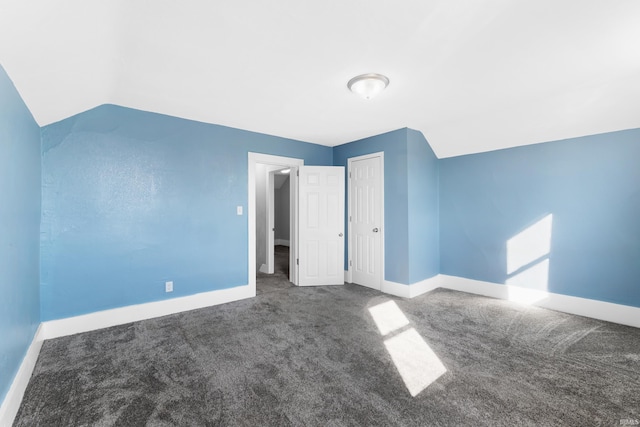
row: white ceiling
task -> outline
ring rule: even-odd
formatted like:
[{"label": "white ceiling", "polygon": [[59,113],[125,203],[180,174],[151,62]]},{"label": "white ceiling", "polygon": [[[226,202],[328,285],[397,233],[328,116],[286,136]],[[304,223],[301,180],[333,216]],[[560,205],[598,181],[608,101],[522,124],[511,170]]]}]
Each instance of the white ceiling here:
[{"label": "white ceiling", "polygon": [[[101,104],[109,103],[333,146],[405,126],[422,131],[439,158],[617,130],[640,127],[640,0],[565,0],[505,1],[491,0],[358,0],[336,1],[278,0],[274,1],[212,0],[0,0],[0,59],[39,124],[44,126]],[[352,76],[369,72],[383,73],[392,80],[386,91],[368,102],[347,91],[346,83]]]}]

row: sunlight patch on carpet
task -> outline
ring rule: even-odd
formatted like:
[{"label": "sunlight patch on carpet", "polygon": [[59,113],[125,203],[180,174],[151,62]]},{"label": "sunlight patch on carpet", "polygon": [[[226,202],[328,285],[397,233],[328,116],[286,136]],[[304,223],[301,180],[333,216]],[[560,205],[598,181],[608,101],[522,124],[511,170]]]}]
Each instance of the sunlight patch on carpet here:
[{"label": "sunlight patch on carpet", "polygon": [[409,325],[410,322],[394,301],[391,300],[384,303],[379,304],[373,307],[369,308],[371,315],[379,330],[381,335],[384,336],[405,326]]},{"label": "sunlight patch on carpet", "polygon": [[369,308],[369,311],[383,337],[387,337],[384,342],[385,346],[406,386],[411,396],[415,397],[447,371],[446,367],[420,334],[412,327],[408,327],[411,323],[394,301],[388,301]]}]

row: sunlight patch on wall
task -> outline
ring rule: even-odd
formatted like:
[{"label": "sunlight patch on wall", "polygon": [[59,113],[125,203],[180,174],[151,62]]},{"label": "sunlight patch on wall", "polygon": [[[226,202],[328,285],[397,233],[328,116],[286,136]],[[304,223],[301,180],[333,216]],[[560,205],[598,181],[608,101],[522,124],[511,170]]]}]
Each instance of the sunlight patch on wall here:
[{"label": "sunlight patch on wall", "polygon": [[552,219],[551,213],[519,233],[507,241],[507,274],[512,274],[517,270],[549,254],[551,249]]},{"label": "sunlight patch on wall", "polygon": [[543,218],[525,229],[507,241],[507,278],[505,282],[508,287],[509,300],[525,304],[532,304],[548,297],[549,259],[551,249],[552,227],[552,214],[548,214]]},{"label": "sunlight patch on wall", "polygon": [[383,337],[387,337],[384,342],[385,346],[391,357],[411,396],[415,397],[447,371],[440,359],[423,338],[410,324],[408,319],[394,301],[388,301],[370,308],[369,311]]},{"label": "sunlight patch on wall", "polygon": [[548,285],[549,269],[549,259],[544,259],[518,273],[513,275],[506,280],[506,284],[516,286],[533,289],[546,290]]}]

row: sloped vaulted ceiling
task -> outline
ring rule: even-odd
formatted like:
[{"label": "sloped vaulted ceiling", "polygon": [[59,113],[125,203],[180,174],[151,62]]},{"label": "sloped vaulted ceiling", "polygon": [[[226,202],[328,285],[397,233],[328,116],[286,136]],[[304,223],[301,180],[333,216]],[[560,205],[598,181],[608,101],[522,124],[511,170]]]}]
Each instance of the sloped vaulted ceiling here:
[{"label": "sloped vaulted ceiling", "polygon": [[[439,158],[609,131],[640,127],[640,1],[564,0],[511,1],[447,0],[250,1],[172,0],[0,0],[0,59],[40,125],[45,125],[101,104],[110,103],[332,146],[405,126],[422,131]],[[387,90],[373,100],[364,101],[348,91],[345,84],[354,74],[381,72],[392,80]]]}]

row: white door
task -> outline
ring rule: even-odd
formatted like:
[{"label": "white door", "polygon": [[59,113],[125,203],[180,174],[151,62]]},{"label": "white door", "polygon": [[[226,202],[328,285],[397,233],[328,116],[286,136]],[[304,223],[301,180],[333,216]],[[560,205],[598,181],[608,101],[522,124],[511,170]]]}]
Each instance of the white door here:
[{"label": "white door", "polygon": [[383,278],[383,203],[383,159],[382,152],[372,156],[349,159],[349,168],[350,176],[349,180],[350,226],[350,276],[352,282],[375,289],[380,290]]},{"label": "white door", "polygon": [[298,236],[299,240],[298,270],[300,286],[323,285],[344,285],[344,204],[345,178],[344,167],[300,166],[299,171],[299,232]]}]

